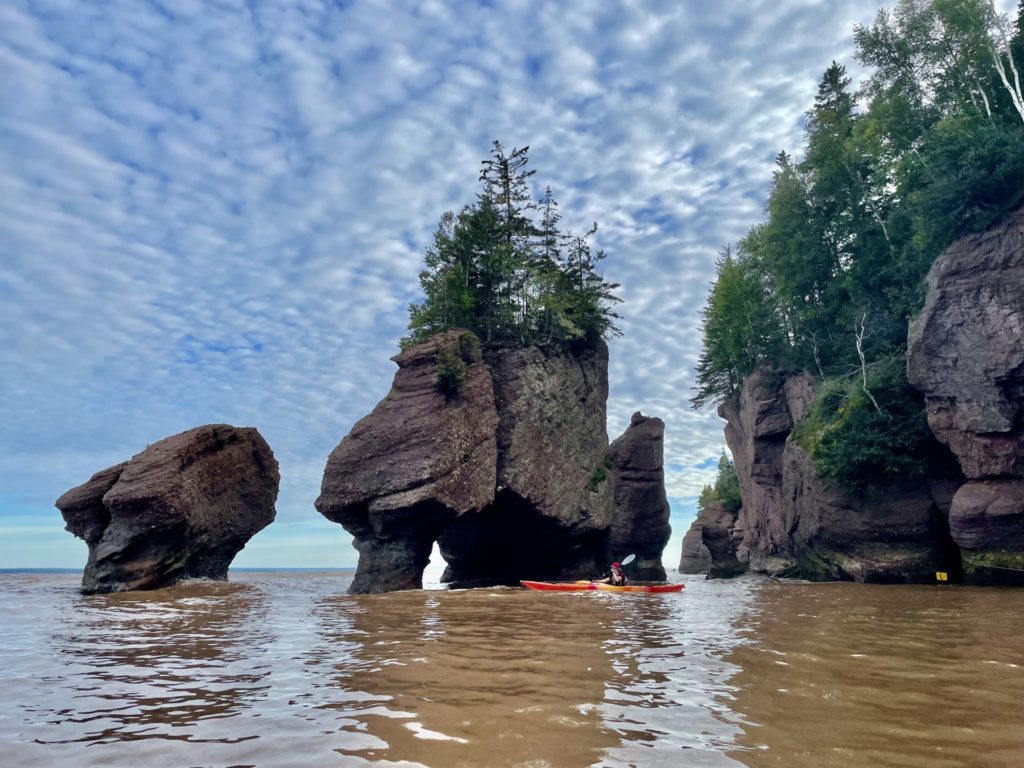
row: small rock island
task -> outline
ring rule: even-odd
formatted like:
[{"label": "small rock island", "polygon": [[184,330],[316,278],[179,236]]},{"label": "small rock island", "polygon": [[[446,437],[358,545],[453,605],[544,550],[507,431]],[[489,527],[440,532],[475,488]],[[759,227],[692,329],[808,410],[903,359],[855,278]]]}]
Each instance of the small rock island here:
[{"label": "small rock island", "polygon": [[229,565],[250,538],[273,521],[280,477],[277,462],[268,445],[256,429],[216,424],[198,427],[156,442],[129,460],[96,473],[89,481],[64,493],[56,503],[66,523],[66,529],[86,542],[90,551],[83,575],[82,591],[91,593],[161,588],[187,578],[226,579]]}]

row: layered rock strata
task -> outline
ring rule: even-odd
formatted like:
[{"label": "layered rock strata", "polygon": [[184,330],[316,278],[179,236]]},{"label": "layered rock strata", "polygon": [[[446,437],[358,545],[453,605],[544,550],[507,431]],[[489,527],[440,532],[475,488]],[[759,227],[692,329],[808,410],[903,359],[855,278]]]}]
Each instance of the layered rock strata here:
[{"label": "layered rock strata", "polygon": [[611,468],[613,479],[615,512],[612,521],[609,544],[612,556],[620,559],[629,554],[636,554],[636,560],[625,568],[628,577],[636,580],[659,581],[667,577],[661,558],[662,553],[671,535],[669,520],[669,507],[664,480],[664,423],[661,419],[648,417],[636,411],[626,432],[612,443],[610,450]]},{"label": "layered rock strata", "polygon": [[[736,525],[736,554],[751,570],[778,575],[800,575],[806,578],[852,580],[870,582],[934,582],[935,571],[959,572],[959,555],[950,539],[948,516],[952,495],[961,478],[944,465],[927,478],[898,480],[867,479],[863,489],[853,491],[818,475],[810,456],[789,438],[795,424],[803,417],[813,398],[813,379],[806,374],[788,375],[777,371],[761,370],[748,377],[739,393],[720,407],[719,414],[728,420],[725,432],[740,482],[743,503]],[[707,523],[703,540],[708,541]]]},{"label": "layered rock strata", "polygon": [[929,424],[936,437],[953,451],[967,480],[953,498],[950,517],[951,534],[963,553],[968,580],[1024,583],[1024,207],[990,229],[958,240],[936,261],[928,275],[925,307],[910,327],[908,339],[908,380],[925,394]]},{"label": "layered rock strata", "polygon": [[[316,508],[327,518],[344,526],[354,537],[360,560],[351,590],[356,593],[417,588],[422,585],[422,573],[438,534],[457,516],[489,506],[495,499],[497,413],[491,377],[474,336],[454,331],[437,336],[392,358],[399,366],[390,393],[358,423],[329,456]],[[438,360],[445,354],[463,365],[457,397],[438,387]]]},{"label": "layered rock strata", "polygon": [[251,537],[274,520],[279,481],[278,465],[270,449],[256,429],[217,424],[199,427],[159,441],[127,461],[96,473],[89,481],[63,494],[56,502],[70,532],[86,541],[90,551],[81,586],[86,593],[160,588],[184,578],[226,579],[229,565]]},{"label": "layered rock strata", "polygon": [[[656,421],[623,443],[620,466],[608,445],[606,418],[608,350],[603,342],[581,350],[502,347],[480,351],[474,335],[457,329],[430,339],[393,358],[400,365],[390,394],[342,440],[329,459],[317,508],[352,533],[361,556],[352,592],[377,592],[418,587],[435,540],[448,565],[443,580],[459,587],[518,583],[519,579],[570,579],[596,576],[619,552],[611,553],[613,521],[620,516],[634,521],[615,528],[615,546],[643,552],[645,561],[661,557],[656,542],[667,533],[668,508],[664,498],[659,430]],[[464,380],[455,393],[444,394],[438,387],[439,360],[449,349],[458,349],[465,368]],[[639,444],[647,434],[659,444],[645,453]],[[661,498],[653,486],[661,482]],[[653,511],[636,504],[654,504]]]}]

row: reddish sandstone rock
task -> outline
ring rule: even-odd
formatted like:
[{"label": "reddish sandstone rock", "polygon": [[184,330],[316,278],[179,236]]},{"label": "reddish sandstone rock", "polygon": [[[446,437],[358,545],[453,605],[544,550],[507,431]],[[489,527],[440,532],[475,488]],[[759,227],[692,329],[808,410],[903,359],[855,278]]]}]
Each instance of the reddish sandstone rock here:
[{"label": "reddish sandstone rock", "polygon": [[519,579],[570,579],[591,577],[607,569],[606,546],[614,509],[610,467],[606,464],[608,448],[606,420],[608,345],[602,343],[580,350],[515,346],[488,349],[485,354],[492,374],[499,422],[496,435],[498,455],[494,503],[479,512],[459,517],[440,537],[440,551],[449,565],[444,579],[464,585],[518,584]]},{"label": "reddish sandstone rock", "polygon": [[[394,358],[399,366],[391,393],[336,447],[327,464],[317,509],[352,533],[361,556],[351,592],[376,592],[421,587],[423,569],[435,540],[448,565],[443,580],[463,587],[519,583],[520,579],[570,579],[592,577],[607,569],[616,507],[615,463],[607,441],[606,418],[608,349],[604,342],[584,348],[501,346],[481,350],[468,331],[452,331],[431,338]],[[660,422],[653,420],[622,447],[622,515],[630,543],[652,560],[660,558],[667,521],[660,467]],[[439,354],[457,348],[467,371],[459,391],[446,397],[436,386]],[[650,501],[655,506],[641,510],[634,505]],[[646,449],[641,434],[653,441]],[[640,530],[649,521],[652,530]]]},{"label": "reddish sandstone rock", "polygon": [[683,539],[681,556],[678,571],[682,574],[694,574],[707,573],[712,565],[711,553],[703,542],[702,534],[703,526],[703,521],[699,515],[691,525]]},{"label": "reddish sandstone rock", "polygon": [[[954,468],[937,465],[929,477],[886,480],[866,478],[862,489],[849,489],[819,476],[809,455],[789,438],[794,425],[804,416],[813,398],[813,377],[761,369],[746,379],[740,392],[721,406],[718,413],[727,419],[725,434],[737,468],[743,504],[731,534],[742,540],[735,548],[736,559],[748,562],[750,569],[771,574],[801,575],[807,578],[886,582],[933,581],[935,570],[958,571],[958,554],[950,539],[948,519],[952,494],[962,480]],[[727,573],[736,570],[726,547],[719,542]],[[705,523],[704,539],[707,544],[709,533]],[[719,515],[718,527],[728,522]],[[708,544],[714,558],[717,551]]]},{"label": "reddish sandstone rock", "polygon": [[274,519],[279,480],[278,465],[270,449],[257,430],[220,424],[199,427],[157,442],[128,461],[95,474],[88,482],[65,493],[56,502],[70,531],[87,542],[90,552],[81,587],[87,592],[107,592],[164,587],[182,578],[226,579],[229,564],[250,538]]},{"label": "reddish sandstone rock", "polygon": [[955,242],[934,264],[928,275],[926,306],[911,325],[908,337],[908,380],[926,395],[929,424],[938,439],[951,447],[968,479],[980,479],[1024,476],[1024,209],[1019,210],[998,226]]},{"label": "reddish sandstone rock", "polygon": [[795,521],[795,509],[782,498],[783,456],[787,439],[795,424],[803,416],[813,397],[813,379],[807,374],[791,374],[763,369],[749,376],[738,394],[724,402],[718,409],[719,416],[726,420],[725,437],[735,464],[743,501],[737,524],[745,532],[736,554],[742,562],[749,559],[751,568],[769,572],[782,571],[795,565],[791,536]]},{"label": "reddish sandstone rock", "polygon": [[637,411],[632,417],[629,428],[610,447],[615,508],[610,537],[610,556],[620,559],[631,553],[637,555],[637,560],[626,568],[627,575],[635,580],[658,581],[667,578],[661,559],[661,555],[671,535],[670,512],[664,481],[663,457],[664,451],[664,422],[660,419],[647,417]]},{"label": "reddish sandstone rock", "polygon": [[729,511],[719,502],[709,502],[700,515],[702,541],[709,551],[712,563],[708,572],[708,578],[730,578],[740,575],[746,571],[746,565],[737,556],[738,545],[742,536],[742,530],[737,528],[737,513]]},{"label": "reddish sandstone rock", "polygon": [[[495,434],[498,420],[491,378],[474,335],[457,330],[438,335],[393,357],[399,368],[390,392],[369,415],[360,420],[329,456],[316,508],[328,519],[342,524],[353,536],[361,557],[351,592],[376,592],[420,587],[432,545],[442,529],[458,516],[487,506],[494,498],[497,459]],[[464,379],[456,393],[445,393],[438,384],[438,356],[453,352],[464,366]]]},{"label": "reddish sandstone rock", "polygon": [[986,568],[993,562],[1024,569],[1024,501],[1021,490],[1024,479],[1024,207],[990,229],[958,240],[936,261],[928,275],[926,305],[911,325],[908,338],[908,380],[925,394],[929,424],[936,437],[953,451],[969,481],[954,496],[950,517],[951,533],[964,554],[965,567],[971,580],[1001,581],[1003,574],[991,571],[975,579],[975,566]]}]

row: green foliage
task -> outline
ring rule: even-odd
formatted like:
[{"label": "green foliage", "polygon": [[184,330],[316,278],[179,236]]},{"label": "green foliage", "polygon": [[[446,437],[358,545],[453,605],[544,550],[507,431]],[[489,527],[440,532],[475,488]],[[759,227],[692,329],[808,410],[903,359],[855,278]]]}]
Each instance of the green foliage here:
[{"label": "green foliage", "polygon": [[457,397],[468,376],[468,368],[462,356],[460,348],[455,345],[448,345],[436,354],[434,360],[437,370],[435,378],[435,387],[450,399]]},{"label": "green foliage", "polygon": [[603,465],[599,465],[595,469],[587,484],[587,489],[591,492],[597,492],[598,489],[607,477],[607,471]]},{"label": "green foliage", "polygon": [[781,343],[775,309],[770,300],[767,286],[762,276],[744,255],[735,259],[730,248],[721,251],[717,264],[718,276],[703,312],[704,349],[699,360],[697,372],[698,390],[691,402],[696,406],[727,397],[737,389],[745,376],[749,375],[760,361],[775,352]]},{"label": "green foliage", "polygon": [[738,477],[733,462],[723,453],[719,461],[715,487],[715,492],[725,509],[730,512],[737,512],[742,504]]},{"label": "green foliage", "polygon": [[620,334],[614,323],[617,284],[606,282],[598,270],[604,251],[592,251],[591,242],[598,225],[581,234],[559,231],[558,205],[548,187],[539,202],[532,199],[528,182],[535,172],[527,169],[528,147],[508,151],[496,140],[489,158],[483,162],[480,177],[483,186],[475,202],[456,214],[447,211],[442,217],[424,260],[425,266],[419,277],[425,300],[410,307],[410,325],[402,346],[416,343],[437,332],[461,326],[472,331],[486,344],[596,343],[599,339]]},{"label": "green foliage", "polygon": [[[927,428],[922,398],[905,381],[907,321],[921,309],[925,275],[937,256],[958,237],[987,228],[1024,201],[1024,110],[1012,70],[1024,63],[1024,1],[1018,9],[1015,27],[997,15],[990,0],[898,0],[893,9],[880,11],[872,24],[854,29],[858,59],[869,75],[860,91],[853,93],[844,67],[835,61],[825,71],[807,118],[802,160],[780,152],[762,222],[750,228],[733,255],[728,248],[718,260],[718,275],[704,310],[703,349],[698,365],[695,407],[729,398],[757,366],[811,371],[821,379],[811,411],[795,428],[793,437],[812,457],[819,473],[852,487],[877,479],[911,476],[943,458]],[[721,498],[717,485],[701,494],[702,503]]]},{"label": "green foliage", "polygon": [[902,166],[902,188],[912,225],[912,247],[931,256],[957,237],[970,232],[983,230],[1008,211],[1017,207],[1024,199],[1024,133],[1015,126],[1005,126],[976,115],[960,115],[941,120],[921,139],[919,155],[907,156]]},{"label": "green foliage", "polygon": [[873,480],[884,480],[921,475],[938,450],[927,424],[922,396],[908,385],[905,378],[905,362],[901,355],[879,360],[870,370],[867,387],[879,405],[878,410],[864,391],[860,376],[831,379],[820,385],[808,414],[795,427],[792,439],[809,453],[819,474],[851,487],[861,486]]},{"label": "green foliage", "polygon": [[724,452],[720,458],[716,478],[714,485],[705,485],[698,499],[697,506],[698,514],[704,510],[710,502],[720,502],[726,510],[732,513],[738,512],[742,504],[738,476],[733,463]]},{"label": "green foliage", "polygon": [[587,489],[591,492],[596,493],[600,486],[608,476],[614,465],[614,460],[610,453],[605,455],[601,463],[595,468],[593,473],[587,484]]}]

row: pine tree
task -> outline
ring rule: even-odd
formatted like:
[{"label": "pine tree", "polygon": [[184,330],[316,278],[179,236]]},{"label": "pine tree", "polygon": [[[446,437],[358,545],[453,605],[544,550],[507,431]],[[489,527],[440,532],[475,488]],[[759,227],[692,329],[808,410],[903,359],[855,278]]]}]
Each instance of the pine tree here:
[{"label": "pine tree", "polygon": [[489,158],[483,161],[479,177],[483,187],[474,204],[466,206],[458,215],[444,213],[433,242],[425,256],[425,268],[419,276],[425,300],[410,307],[409,331],[402,344],[412,344],[435,332],[457,326],[472,329],[485,344],[519,344],[573,342],[594,343],[599,339],[618,334],[614,305],[620,301],[614,292],[618,285],[604,280],[597,268],[605,256],[603,251],[592,252],[589,241],[597,226],[580,236],[560,233],[558,206],[549,187],[538,205],[530,195],[528,146],[507,152],[501,142],[495,140]]}]

